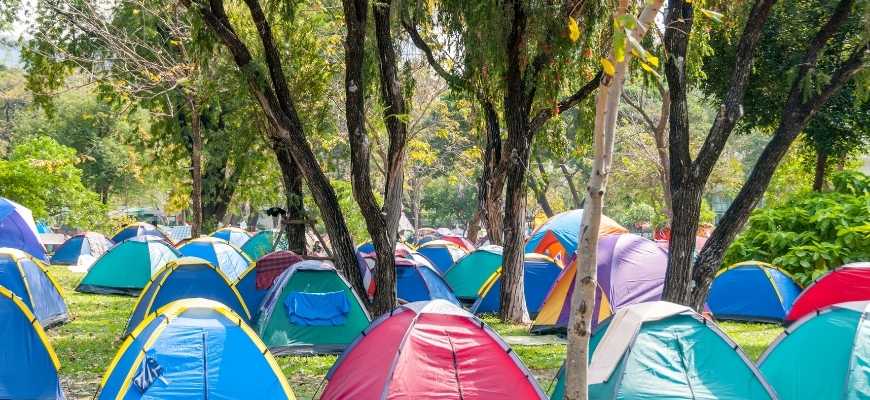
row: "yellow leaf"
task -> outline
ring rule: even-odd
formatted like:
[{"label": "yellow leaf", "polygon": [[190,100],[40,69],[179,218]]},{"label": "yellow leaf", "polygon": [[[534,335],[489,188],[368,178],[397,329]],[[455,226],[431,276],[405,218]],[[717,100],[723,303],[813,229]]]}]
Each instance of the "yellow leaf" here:
[{"label": "yellow leaf", "polygon": [[615,75],[615,68],[613,64],[609,60],[605,58],[601,58],[601,60],[600,60],[604,73],[611,77]]},{"label": "yellow leaf", "polygon": [[614,44],[614,55],[615,61],[619,62],[623,62],[625,58],[626,44],[626,39],[627,37],[623,30],[618,30],[614,32],[613,40]]},{"label": "yellow leaf", "polygon": [[651,66],[641,61],[640,64],[643,70],[644,70],[653,75],[657,78],[660,79],[661,77]]},{"label": "yellow leaf", "polygon": [[576,21],[573,17],[568,17],[568,24],[569,38],[572,42],[576,42],[580,37],[580,32],[579,27]]},{"label": "yellow leaf", "polygon": [[651,54],[646,57],[646,61],[650,64],[655,67],[658,67],[659,65],[659,58]]}]

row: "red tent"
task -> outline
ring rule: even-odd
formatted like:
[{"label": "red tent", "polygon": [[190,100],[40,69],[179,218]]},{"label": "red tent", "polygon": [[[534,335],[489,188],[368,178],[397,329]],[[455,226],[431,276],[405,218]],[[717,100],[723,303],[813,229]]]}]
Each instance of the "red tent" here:
[{"label": "red tent", "polygon": [[327,375],[328,382],[320,399],[421,399],[457,400],[488,399],[547,399],[529,371],[496,333],[474,316],[456,305],[440,300],[404,304],[373,323],[339,358]]},{"label": "red tent", "polygon": [[798,296],[785,320],[786,324],[793,322],[810,313],[834,304],[845,302],[870,300],[870,262],[859,262],[845,265],[826,274],[809,286]]},{"label": "red tent", "polygon": [[450,235],[444,235],[440,237],[440,240],[443,240],[451,242],[455,244],[462,249],[469,252],[475,249],[474,245],[469,240],[465,238],[460,236]]}]

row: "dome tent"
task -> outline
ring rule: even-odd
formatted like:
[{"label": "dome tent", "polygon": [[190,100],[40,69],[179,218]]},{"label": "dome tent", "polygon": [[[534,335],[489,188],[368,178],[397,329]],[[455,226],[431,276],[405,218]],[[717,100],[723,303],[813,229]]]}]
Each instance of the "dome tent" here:
[{"label": "dome tent", "polygon": [[444,273],[457,261],[467,254],[467,251],[448,241],[440,240],[434,240],[426,243],[418,247],[417,252],[428,258],[440,273]]},{"label": "dome tent", "polygon": [[212,237],[203,236],[189,241],[177,249],[182,255],[196,257],[204,259],[223,272],[232,281],[236,280],[243,272],[249,268],[252,262],[241,250],[224,240]]},{"label": "dome tent", "polygon": [[[687,307],[667,302],[657,301],[632,305],[620,310],[610,319],[604,322],[590,339],[590,359],[588,373],[589,399],[642,399],[650,398],[685,399],[777,399],[776,395],[758,370],[741,349],[714,325]],[[557,380],[551,399],[564,399],[564,366],[557,376]]]},{"label": "dome tent", "polygon": [[131,238],[115,245],[94,263],[77,287],[75,291],[88,293],[137,295],[159,269],[167,262],[177,259],[181,255],[169,243],[158,237],[145,235]]},{"label": "dome tent", "polygon": [[262,257],[254,263],[244,272],[238,277],[233,286],[238,290],[249,310],[252,314],[252,318],[256,318],[263,300],[277,278],[287,269],[299,262],[304,260],[302,257],[291,251],[285,250],[280,250],[268,254]]},{"label": "dome tent", "polygon": [[48,258],[45,253],[45,249],[40,241],[38,232],[30,210],[27,208],[6,198],[0,197],[0,247],[7,247],[22,250],[43,261],[48,263]]},{"label": "dome tent", "polygon": [[837,303],[845,302],[870,300],[870,262],[859,262],[845,265],[827,273],[808,286],[796,299],[785,319],[786,325],[793,322],[812,312]]},{"label": "dome tent", "polygon": [[253,260],[258,260],[265,255],[273,251],[273,244],[274,236],[273,231],[265,230],[257,233],[250,238],[241,246],[241,250]]},{"label": "dome tent", "polygon": [[407,302],[412,302],[426,300],[442,299],[459,305],[459,303],[449,286],[429,261],[417,253],[412,253],[412,258],[395,257],[396,273],[396,282],[397,298]]},{"label": "dome tent", "polygon": [[754,261],[735,264],[718,272],[712,283],[707,299],[707,306],[716,319],[781,323],[784,319],[801,290],[788,273],[770,264]]},{"label": "dome tent", "polygon": [[63,400],[64,396],[60,383],[58,371],[60,363],[43,329],[23,300],[4,287],[0,285],[0,329],[3,333],[3,340],[0,340],[0,353],[5,362],[0,363],[0,399],[50,399]]},{"label": "dome tent", "polygon": [[42,327],[47,328],[64,323],[69,319],[68,309],[61,294],[59,286],[52,278],[45,267],[39,260],[20,250],[9,248],[0,248],[0,284],[20,298],[27,307],[36,317]]},{"label": "dome tent", "polygon": [[359,335],[369,324],[371,319],[360,298],[353,290],[350,284],[330,263],[312,260],[297,262],[280,275],[270,289],[261,307],[256,327],[259,335],[274,354],[308,354],[339,353]]},{"label": "dome tent", "polygon": [[128,239],[140,236],[155,236],[172,244],[172,242],[165,233],[153,225],[142,222],[137,222],[124,227],[115,234],[111,239],[116,244]]},{"label": "dome tent", "polygon": [[450,242],[454,244],[466,252],[473,251],[475,248],[474,244],[464,237],[450,234],[448,235],[441,235],[438,240]]},{"label": "dome tent", "polygon": [[296,399],[277,363],[254,332],[241,318],[223,304],[205,299],[185,299],[170,303],[147,317],[124,341],[106,371],[96,394],[96,399],[188,399],[193,398],[238,399]]},{"label": "dome tent", "polygon": [[870,399],[870,350],[870,301],[840,303],[806,315],[788,327],[768,348],[759,360],[759,368],[771,385],[783,399]]},{"label": "dome tent", "polygon": [[239,228],[233,227],[225,227],[213,232],[210,236],[224,240],[237,247],[240,248],[251,238],[251,234],[244,230]]},{"label": "dome tent", "polygon": [[[537,253],[547,255],[563,265],[567,265],[571,260],[576,252],[580,227],[583,213],[583,209],[577,209],[558,214],[552,217],[543,225],[535,231],[526,243],[525,253]],[[628,230],[606,216],[602,215],[599,231],[600,236],[628,233]]]},{"label": "dome tent", "polygon": [[51,264],[58,265],[67,265],[89,267],[101,256],[107,252],[114,244],[103,235],[95,232],[86,232],[81,234],[71,237],[55,250],[51,258]]},{"label": "dome tent", "polygon": [[[549,289],[562,271],[562,267],[546,256],[528,252],[524,257],[524,293],[527,310],[531,317],[536,316]],[[480,291],[480,296],[471,308],[471,312],[476,314],[489,313],[497,313],[500,309],[500,298],[502,269],[500,267],[487,281]]]},{"label": "dome tent", "polygon": [[547,399],[535,381],[531,373],[501,338],[483,322],[454,304],[441,300],[403,304],[372,323],[338,359],[327,374],[327,382],[320,400],[345,399],[411,398],[420,400],[461,398],[470,399]]},{"label": "dome tent", "polygon": [[479,248],[469,253],[458,261],[444,273],[444,278],[453,290],[457,298],[464,303],[472,303],[477,300],[481,288],[492,275],[501,267],[502,261],[502,246],[488,245]]},{"label": "dome tent", "polygon": [[129,334],[143,319],[163,306],[177,300],[188,298],[203,298],[219,302],[230,308],[238,315],[250,322],[250,314],[238,292],[231,285],[222,272],[204,260],[193,257],[184,257],[167,263],[154,276],[143,290],[134,307],[125,329],[125,334]]}]

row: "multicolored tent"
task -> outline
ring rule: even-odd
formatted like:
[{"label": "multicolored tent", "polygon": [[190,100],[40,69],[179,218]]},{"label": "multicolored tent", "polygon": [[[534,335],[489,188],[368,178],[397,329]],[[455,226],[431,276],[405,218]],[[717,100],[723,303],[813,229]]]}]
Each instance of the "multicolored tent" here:
[{"label": "multicolored tent", "polygon": [[134,237],[117,244],[96,261],[76,288],[78,292],[109,294],[138,295],[151,278],[165,263],[175,260],[181,256],[179,252],[167,242],[158,237],[145,235]]},{"label": "multicolored tent", "polygon": [[224,227],[212,233],[210,236],[224,240],[237,247],[242,248],[245,243],[251,238],[251,234],[244,230],[239,228],[233,227]]},{"label": "multicolored tent", "polygon": [[42,327],[23,300],[4,287],[0,285],[0,330],[3,338],[0,342],[0,354],[4,360],[0,364],[0,399],[49,399],[64,400],[64,395],[60,383],[58,371],[60,363]]},{"label": "multicolored tent", "polygon": [[227,306],[244,319],[250,322],[251,315],[240,295],[227,279],[224,274],[206,261],[195,257],[183,257],[173,261],[169,262],[155,274],[153,278],[143,290],[134,307],[125,329],[125,335],[130,333],[150,314],[158,310],[165,305],[177,300],[188,298],[202,298],[217,301]]},{"label": "multicolored tent", "polygon": [[[545,224],[535,231],[526,243],[525,253],[537,253],[547,255],[563,265],[569,264],[574,256],[577,247],[579,231],[583,213],[583,209],[577,209],[558,214],[550,218]],[[599,231],[599,236],[629,233],[628,230],[606,216],[602,215]]]},{"label": "multicolored tent", "polygon": [[241,250],[224,240],[212,237],[200,237],[187,242],[178,249],[181,254],[185,256],[198,257],[204,259],[222,271],[231,281],[235,281],[240,275],[252,265],[252,261]]},{"label": "multicolored tent", "polygon": [[[777,399],[776,395],[755,366],[738,346],[715,325],[687,307],[665,302],[651,302],[629,306],[619,311],[596,331],[590,339],[590,363],[588,373],[589,399]],[[564,399],[564,366],[557,376],[557,380],[551,399]]]},{"label": "multicolored tent", "polygon": [[[537,315],[547,293],[562,271],[562,267],[546,256],[534,253],[526,253],[524,260],[524,294],[526,305],[529,315],[533,318]],[[476,314],[491,313],[497,313],[500,309],[500,297],[502,268],[499,268],[487,281],[480,290],[478,299],[471,308],[471,312]]]},{"label": "multicolored tent", "polygon": [[170,243],[173,243],[166,234],[152,224],[141,222],[137,222],[124,227],[111,238],[112,242],[116,243],[116,244],[128,239],[139,236],[156,236]]},{"label": "multicolored tent", "polygon": [[51,264],[58,265],[64,265],[79,266],[87,269],[100,257],[108,251],[114,244],[103,235],[95,232],[86,232],[72,237],[62,244],[54,253],[51,258]]},{"label": "multicolored tent", "polygon": [[417,250],[417,252],[428,258],[440,273],[444,273],[457,261],[466,255],[467,251],[461,248],[452,242],[443,240],[434,240],[421,245]]},{"label": "multicolored tent", "polygon": [[291,251],[284,250],[280,250],[268,254],[260,258],[243,273],[238,278],[233,286],[238,290],[245,302],[249,310],[252,314],[252,318],[257,318],[262,302],[268,292],[272,287],[276,279],[286,270],[295,264],[304,260],[302,257]]},{"label": "multicolored tent", "polygon": [[450,268],[444,274],[444,279],[449,284],[457,298],[464,303],[470,304],[476,301],[479,297],[480,290],[491,276],[502,266],[502,246],[487,245],[479,248],[471,252],[459,260]]},{"label": "multicolored tent", "polygon": [[543,399],[547,398],[523,363],[502,339],[483,322],[459,307],[446,301],[437,300],[428,302],[416,302],[403,305],[373,322],[340,357],[325,376],[328,381],[320,400],[347,399],[377,399],[381,398],[429,400],[442,399]]},{"label": "multicolored tent", "polygon": [[770,346],[759,360],[760,370],[782,399],[870,399],[870,301],[841,303],[804,316],[786,329]]},{"label": "multicolored tent", "polygon": [[445,300],[459,305],[459,303],[449,286],[435,268],[423,257],[417,254],[417,257],[407,258],[399,257],[395,257],[397,297],[402,300],[408,302],[439,299]]},{"label": "multicolored tent", "polygon": [[716,319],[781,323],[790,310],[801,289],[788,273],[770,264],[756,261],[749,261],[735,264],[718,272],[712,283],[707,299],[707,305],[710,311]]},{"label": "multicolored tent", "polygon": [[[632,304],[658,300],[661,298],[668,259],[667,253],[654,242],[633,234],[599,236],[597,252],[597,275],[598,289],[592,315],[593,328],[615,311]],[[532,332],[562,331],[567,326],[576,273],[576,263],[572,262],[562,273],[549,291],[532,326]]]},{"label": "multicolored tent", "polygon": [[5,247],[18,249],[24,251],[37,258],[45,262],[50,261],[46,255],[44,246],[40,241],[38,232],[30,210],[27,208],[6,198],[0,197],[0,247]]},{"label": "multicolored tent", "polygon": [[69,318],[68,309],[61,294],[60,287],[52,278],[47,269],[39,260],[20,250],[9,248],[0,248],[0,285],[6,288],[18,296],[38,320],[39,324],[46,329],[66,322]]},{"label": "multicolored tent", "polygon": [[241,247],[241,250],[253,260],[258,260],[265,255],[273,251],[273,246],[274,236],[272,231],[265,230],[259,232],[246,241]]},{"label": "multicolored tent", "polygon": [[450,242],[454,244],[466,252],[473,251],[475,248],[474,244],[464,237],[455,235],[441,235],[438,240]]},{"label": "multicolored tent", "polygon": [[342,277],[331,263],[309,260],[296,263],[282,274],[269,291],[261,307],[256,327],[259,335],[275,355],[293,354],[308,354],[341,353],[369,324],[371,319],[360,298],[353,290],[349,282]]},{"label": "multicolored tent", "polygon": [[804,290],[796,299],[784,322],[788,324],[798,320],[807,314],[837,303],[870,300],[870,262],[859,262],[842,266],[822,276]]},{"label": "multicolored tent", "polygon": [[124,341],[108,367],[95,397],[100,400],[119,399],[135,400],[140,399],[278,399],[295,400],[294,395],[280,368],[265,346],[243,319],[222,303],[204,299],[185,299],[170,303],[147,317]]}]

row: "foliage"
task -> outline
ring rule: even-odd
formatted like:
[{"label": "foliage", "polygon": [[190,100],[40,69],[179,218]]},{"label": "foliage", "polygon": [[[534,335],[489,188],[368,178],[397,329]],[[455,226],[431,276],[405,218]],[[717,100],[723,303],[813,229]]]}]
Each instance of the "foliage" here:
[{"label": "foliage", "polygon": [[476,187],[472,185],[464,185],[453,182],[451,177],[443,177],[432,180],[424,189],[424,197],[422,203],[422,219],[428,225],[434,227],[447,227],[452,228],[458,225],[464,229],[464,223],[470,220],[476,207]]},{"label": "foliage", "polygon": [[870,177],[859,172],[844,172],[833,176],[834,191],[819,193],[812,192],[796,195],[781,205],[756,210],[751,217],[747,228],[727,251],[725,265],[752,259],[766,261],[783,268],[793,274],[800,284],[808,284],[828,271],[846,263],[870,259]]}]

